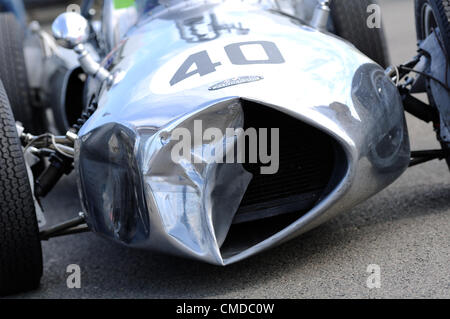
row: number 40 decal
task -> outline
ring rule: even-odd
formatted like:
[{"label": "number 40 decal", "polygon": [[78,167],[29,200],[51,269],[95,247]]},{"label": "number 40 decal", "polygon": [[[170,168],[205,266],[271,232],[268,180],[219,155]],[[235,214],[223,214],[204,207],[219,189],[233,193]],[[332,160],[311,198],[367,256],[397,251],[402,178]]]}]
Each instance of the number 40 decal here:
[{"label": "number 40 decal", "polygon": [[[235,65],[268,64],[280,64],[285,62],[284,58],[275,43],[267,41],[251,41],[247,42],[233,43],[223,47],[231,63]],[[203,76],[216,71],[216,67],[221,66],[220,62],[213,63],[206,50],[192,54],[187,58],[176,72],[170,81],[170,85],[172,86],[196,74]],[[245,45],[260,45],[264,50],[268,58],[264,60],[248,60],[242,51],[241,47]],[[197,68],[189,72],[188,71],[194,63]]]}]

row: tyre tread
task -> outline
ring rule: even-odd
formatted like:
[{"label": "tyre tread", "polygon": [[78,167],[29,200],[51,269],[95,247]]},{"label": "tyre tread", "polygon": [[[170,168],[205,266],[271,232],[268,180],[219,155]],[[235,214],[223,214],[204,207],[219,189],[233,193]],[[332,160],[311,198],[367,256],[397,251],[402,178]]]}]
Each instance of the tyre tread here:
[{"label": "tyre tread", "polygon": [[0,81],[0,295],[5,295],[36,288],[42,275],[42,255],[33,197],[19,139],[18,138],[14,120],[4,88]]},{"label": "tyre tread", "polygon": [[331,3],[331,14],[336,34],[354,44],[358,49],[383,67],[387,67],[390,62],[387,45],[384,33],[383,28],[377,29],[378,28],[371,29],[367,27],[367,7],[371,4],[376,4],[377,2],[373,0],[333,0]]}]

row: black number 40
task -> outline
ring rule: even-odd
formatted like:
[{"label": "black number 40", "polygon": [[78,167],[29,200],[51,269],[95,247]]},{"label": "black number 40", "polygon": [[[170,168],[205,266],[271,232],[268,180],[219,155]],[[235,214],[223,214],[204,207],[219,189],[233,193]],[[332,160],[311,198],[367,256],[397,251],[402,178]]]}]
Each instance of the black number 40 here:
[{"label": "black number 40", "polygon": [[[223,47],[231,63],[235,65],[268,64],[280,64],[285,62],[284,58],[275,43],[267,41],[251,41],[247,42],[233,43]],[[203,76],[216,71],[216,67],[221,66],[220,62],[213,63],[206,50],[191,54],[183,63],[174,75],[170,81],[170,85],[172,86],[196,74]],[[241,47],[245,45],[260,45],[264,50],[268,58],[264,60],[248,60],[242,51]],[[188,71],[194,63],[197,68],[189,72]]]}]

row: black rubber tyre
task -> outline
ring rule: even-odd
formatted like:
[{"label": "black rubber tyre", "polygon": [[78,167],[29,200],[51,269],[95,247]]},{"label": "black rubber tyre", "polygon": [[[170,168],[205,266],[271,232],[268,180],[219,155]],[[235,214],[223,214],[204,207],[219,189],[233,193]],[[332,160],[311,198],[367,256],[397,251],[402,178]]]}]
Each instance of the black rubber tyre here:
[{"label": "black rubber tyre", "polygon": [[[440,39],[446,52],[447,57],[450,58],[450,2],[447,0],[415,0],[415,10],[416,26],[417,38],[419,41],[423,40],[432,32],[432,28],[438,27],[441,35]],[[441,143],[443,149],[450,150],[450,143]],[[450,156],[445,159],[450,170]],[[429,96],[432,93],[428,92]]]},{"label": "black rubber tyre", "polygon": [[43,126],[42,119],[42,111],[31,106],[30,100],[30,91],[28,83],[28,78],[23,49],[23,44],[25,33],[22,27],[13,14],[9,13],[0,13],[0,77],[3,81],[4,86],[9,98],[11,107],[16,120],[21,122],[24,126],[27,132],[36,133],[40,133]]},{"label": "black rubber tyre", "polygon": [[447,0],[415,0],[415,7],[416,25],[417,39],[421,40],[425,39],[427,35],[430,30],[425,30],[427,29],[425,19],[427,8],[428,6],[432,11],[434,21],[430,21],[431,25],[435,27],[439,27],[441,34],[441,39],[445,48],[447,54],[450,58],[450,2]]},{"label": "black rubber tyre", "polygon": [[367,20],[369,16],[367,9],[370,4],[377,4],[376,0],[332,0],[330,5],[333,30],[335,34],[347,40],[357,47],[358,49],[383,67],[387,67],[390,62],[385,36],[382,28],[369,28],[367,25]]},{"label": "black rubber tyre", "polygon": [[33,198],[20,142],[17,133],[14,118],[3,86],[0,80],[0,295],[8,295],[37,288],[42,274],[42,254]]}]

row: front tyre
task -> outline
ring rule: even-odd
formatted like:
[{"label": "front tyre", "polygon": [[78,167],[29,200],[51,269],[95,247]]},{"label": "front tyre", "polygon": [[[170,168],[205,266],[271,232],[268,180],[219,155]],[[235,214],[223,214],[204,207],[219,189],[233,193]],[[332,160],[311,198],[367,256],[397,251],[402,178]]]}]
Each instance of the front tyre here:
[{"label": "front tyre", "polygon": [[415,5],[416,27],[417,37],[419,41],[423,40],[432,33],[434,28],[439,28],[441,35],[441,40],[445,49],[447,56],[450,56],[450,8],[448,0],[415,0]]},{"label": "front tyre", "polygon": [[11,13],[0,13],[0,77],[3,81],[4,87],[7,93],[14,116],[16,120],[21,122],[27,131],[36,134],[43,131],[44,123],[44,114],[43,110],[32,106],[27,70],[24,55],[24,50],[23,46],[25,37],[25,30],[14,15]]},{"label": "front tyre", "polygon": [[13,115],[3,85],[0,80],[0,295],[8,295],[37,288],[42,274],[42,254],[37,221],[36,217],[33,197],[21,146],[18,136]]},{"label": "front tyre", "polygon": [[[434,29],[439,28],[440,34],[440,41],[447,59],[450,59],[450,8],[448,0],[415,0],[415,9],[416,25],[417,39],[421,41],[427,38],[432,33]],[[450,152],[450,143],[441,142],[442,148],[448,152]],[[450,156],[446,156],[446,161],[450,170]],[[433,100],[430,92],[427,92],[430,100]]]},{"label": "front tyre", "polygon": [[349,41],[363,53],[383,67],[389,66],[389,58],[385,36],[382,28],[369,28],[367,24],[368,15],[367,10],[369,6],[377,3],[377,0],[332,0],[330,4],[332,28],[335,34]]}]

